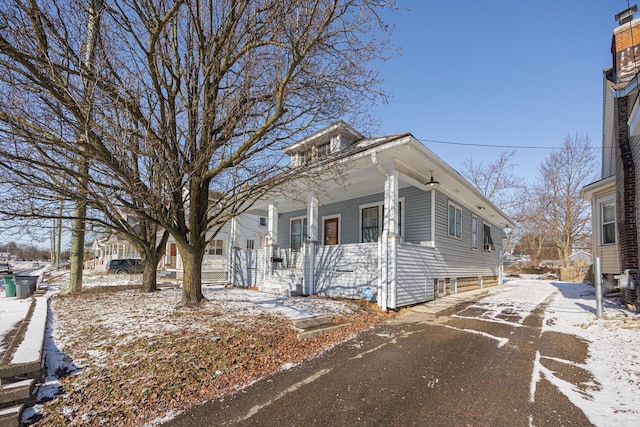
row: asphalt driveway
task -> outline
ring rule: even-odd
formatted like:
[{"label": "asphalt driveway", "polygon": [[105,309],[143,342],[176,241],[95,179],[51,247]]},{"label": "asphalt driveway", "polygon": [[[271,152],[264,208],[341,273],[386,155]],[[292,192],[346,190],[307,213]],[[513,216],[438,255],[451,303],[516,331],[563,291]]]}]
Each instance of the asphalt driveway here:
[{"label": "asphalt driveway", "polygon": [[506,303],[483,306],[481,300],[464,301],[460,296],[453,306],[436,310],[409,311],[335,348],[314,361],[269,377],[229,397],[187,411],[166,424],[170,426],[258,425],[263,426],[343,426],[402,425],[467,426],[505,425],[516,426],[544,425],[586,426],[594,423],[572,400],[572,394],[565,392],[553,381],[544,379],[539,372],[548,370],[564,382],[587,395],[595,380],[583,365],[588,356],[588,343],[573,335],[551,331],[543,326],[549,321],[548,306],[558,291],[538,291],[523,307]]}]

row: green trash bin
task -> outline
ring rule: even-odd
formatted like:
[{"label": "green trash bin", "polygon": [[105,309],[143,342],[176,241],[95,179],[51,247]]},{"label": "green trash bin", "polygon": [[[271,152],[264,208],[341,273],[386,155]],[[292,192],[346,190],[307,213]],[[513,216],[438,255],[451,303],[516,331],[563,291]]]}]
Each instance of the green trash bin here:
[{"label": "green trash bin", "polygon": [[13,276],[3,276],[3,278],[5,286],[5,296],[8,297],[15,297],[16,295],[16,287]]}]

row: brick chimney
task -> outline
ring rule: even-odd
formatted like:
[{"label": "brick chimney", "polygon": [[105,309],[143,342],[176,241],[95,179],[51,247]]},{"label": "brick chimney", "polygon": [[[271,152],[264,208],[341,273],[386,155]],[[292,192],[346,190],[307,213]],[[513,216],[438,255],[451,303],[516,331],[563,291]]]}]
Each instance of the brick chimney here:
[{"label": "brick chimney", "polygon": [[637,4],[623,11],[616,15],[615,18],[619,25],[614,31],[612,42],[611,50],[613,58],[613,66],[615,73],[615,83],[623,83],[632,80],[636,75],[640,69],[640,19],[634,19],[633,15],[638,9]]}]

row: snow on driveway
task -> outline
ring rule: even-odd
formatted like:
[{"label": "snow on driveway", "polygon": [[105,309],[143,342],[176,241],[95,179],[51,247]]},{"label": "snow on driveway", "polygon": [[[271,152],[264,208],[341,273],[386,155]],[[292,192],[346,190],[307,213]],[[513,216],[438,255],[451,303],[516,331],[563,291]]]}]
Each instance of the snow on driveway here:
[{"label": "snow on driveway", "polygon": [[603,319],[597,319],[596,312],[595,293],[593,287],[578,283],[555,283],[559,291],[549,306],[545,317],[543,331],[551,331],[575,335],[589,342],[589,356],[582,368],[592,373],[594,380],[593,386],[585,393],[541,367],[544,376],[561,390],[572,402],[584,412],[592,423],[598,426],[633,426],[640,425],[640,316],[630,310],[623,310],[618,301],[605,299],[605,310]]},{"label": "snow on driveway", "polygon": [[[584,364],[577,365],[592,374],[593,382],[587,390],[579,390],[575,385],[555,376],[553,371],[544,366],[545,357],[537,353],[531,380],[531,398],[535,400],[536,384],[542,379],[549,381],[568,397],[573,404],[580,408],[593,424],[599,426],[640,426],[640,316],[621,307],[617,299],[605,299],[605,314],[603,319],[597,319],[596,314],[594,289],[590,285],[579,283],[568,283],[537,280],[513,280],[502,286],[491,289],[489,295],[476,302],[456,316],[471,318],[523,327],[523,320],[544,302],[548,303],[543,323],[542,334],[547,331],[574,335],[588,342],[589,355]],[[241,289],[207,286],[202,288],[205,296],[219,311],[218,315],[243,321],[265,311],[277,311],[291,318],[297,318],[348,310],[343,303],[317,298],[287,298]],[[179,290],[167,290],[146,298],[158,299],[156,310],[174,310],[181,297]],[[123,277],[110,277],[100,276],[88,280],[88,287],[122,283]],[[130,333],[145,333],[140,321],[143,317],[134,307],[123,305],[123,313],[137,317],[136,326]],[[115,325],[116,313],[111,313],[110,323],[114,329],[122,327],[131,328],[131,321]],[[58,360],[50,360],[52,365],[65,366],[64,356]],[[554,361],[577,366],[575,362],[555,359]],[[57,366],[48,366],[50,371],[55,370]]]},{"label": "snow on driveway", "polygon": [[[483,314],[484,320],[506,322],[496,316],[506,311],[517,319],[523,319],[539,304],[551,297],[545,313],[542,333],[549,331],[574,335],[588,342],[589,356],[583,365],[571,361],[553,358],[554,361],[580,367],[593,375],[593,382],[587,390],[581,390],[575,385],[562,379],[544,365],[545,357],[537,354],[532,375],[531,398],[534,402],[537,383],[543,378],[555,385],[575,406],[579,407],[595,426],[640,426],[640,316],[631,311],[623,309],[618,300],[605,298],[604,315],[601,320],[596,317],[595,289],[589,284],[530,280],[512,280],[503,291],[481,300],[477,303],[485,310],[490,309],[491,314]],[[521,320],[510,323],[520,324]]]}]

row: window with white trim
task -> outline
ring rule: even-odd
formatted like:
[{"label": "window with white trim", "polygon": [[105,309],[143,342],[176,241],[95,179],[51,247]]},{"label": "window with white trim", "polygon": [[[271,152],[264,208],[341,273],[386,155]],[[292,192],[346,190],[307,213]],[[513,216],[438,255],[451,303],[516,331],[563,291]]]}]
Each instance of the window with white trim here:
[{"label": "window with white trim", "polygon": [[477,216],[473,215],[472,216],[471,237],[471,245],[472,249],[477,249],[478,247],[478,220]]},{"label": "window with white trim", "polygon": [[292,218],[290,224],[290,233],[291,247],[290,245],[292,251],[299,251],[307,235],[307,217],[301,217],[299,218]]},{"label": "window with white trim", "polygon": [[367,207],[361,209],[361,243],[372,242],[376,242],[378,239],[380,228],[380,217],[379,213],[380,211],[379,206],[373,206]]},{"label": "window with white trim", "polygon": [[484,236],[483,247],[484,251],[490,252],[490,251],[494,250],[494,244],[491,235],[491,229],[490,225],[486,224],[484,224]]},{"label": "window with white trim", "polygon": [[600,204],[601,208],[601,239],[602,245],[612,244],[616,244],[616,229],[615,231],[616,213],[615,203],[612,199],[612,201],[605,202]]},{"label": "window with white trim", "polygon": [[246,248],[249,250],[253,250],[255,245],[255,244],[254,240],[247,240],[247,243]]},{"label": "window with white trim", "polygon": [[330,142],[326,142],[326,143],[319,144],[317,147],[317,157],[320,158],[326,157],[330,152],[330,148],[331,144]]},{"label": "window with white trim", "polygon": [[[384,213],[385,211],[383,202],[368,204],[359,206],[360,242],[364,243],[371,242],[377,242],[379,236],[382,232],[384,228]],[[397,234],[401,236],[403,235],[403,209],[404,197],[399,199],[398,210],[398,216],[397,220],[398,224]]]},{"label": "window with white trim", "polygon": [[462,210],[457,205],[452,204],[454,203],[449,202],[448,207],[448,235],[454,237],[461,238]]},{"label": "window with white trim", "polygon": [[308,164],[311,160],[311,154],[309,150],[305,150],[307,151],[300,152],[298,155],[298,165],[303,165]]},{"label": "window with white trim", "polygon": [[207,254],[210,255],[224,255],[225,244],[225,240],[221,240],[215,239],[209,243],[207,250]]}]

